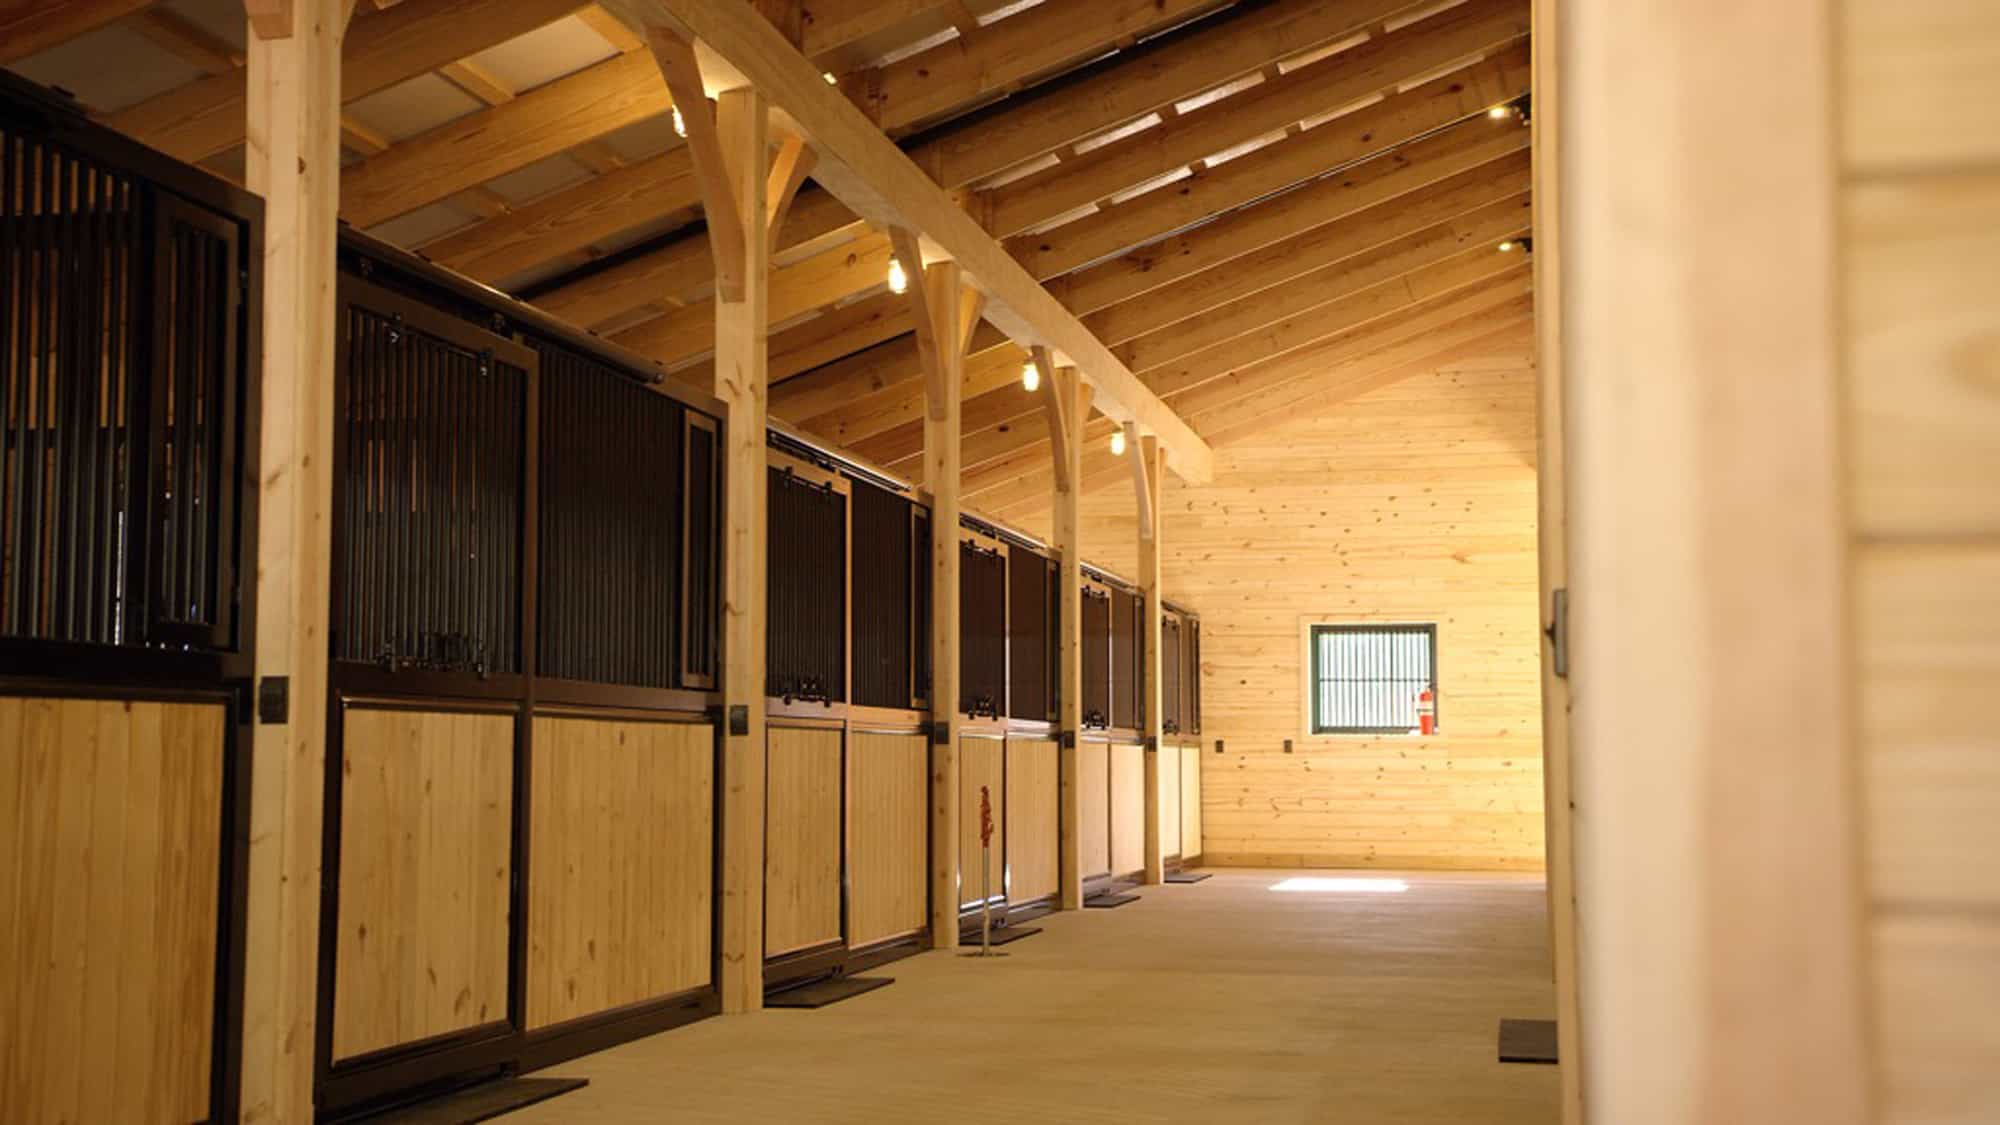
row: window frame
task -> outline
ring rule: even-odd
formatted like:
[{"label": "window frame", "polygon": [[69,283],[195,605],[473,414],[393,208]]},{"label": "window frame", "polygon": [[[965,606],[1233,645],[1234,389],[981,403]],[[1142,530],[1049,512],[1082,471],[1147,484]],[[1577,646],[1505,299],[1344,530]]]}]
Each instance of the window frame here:
[{"label": "window frame", "polygon": [[[1303,737],[1310,740],[1322,740],[1438,737],[1442,735],[1441,686],[1441,625],[1434,621],[1359,621],[1349,618],[1306,618],[1301,621],[1302,644],[1305,650],[1301,668],[1301,724]],[[1418,632],[1429,636],[1430,677],[1436,720],[1432,735],[1426,736],[1411,728],[1321,727],[1316,709],[1320,671],[1319,637],[1324,633]]]}]

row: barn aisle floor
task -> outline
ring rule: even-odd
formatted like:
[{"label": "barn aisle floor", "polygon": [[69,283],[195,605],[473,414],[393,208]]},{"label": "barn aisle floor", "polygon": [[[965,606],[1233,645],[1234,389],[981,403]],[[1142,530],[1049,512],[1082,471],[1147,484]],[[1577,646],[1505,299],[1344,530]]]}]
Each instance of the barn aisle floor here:
[{"label": "barn aisle floor", "polygon": [[[1201,884],[1144,888],[1141,902],[1116,910],[1058,914],[1038,921],[1045,933],[1007,946],[1007,958],[984,961],[931,952],[877,969],[898,983],[828,1009],[711,1019],[545,1071],[590,1078],[588,1088],[505,1118],[509,1122],[816,1122],[1090,1123],[1131,1122],[1554,1123],[1558,1116],[1556,1067],[1496,1063],[1495,1031],[1502,1016],[1549,1018],[1554,1006],[1547,971],[1543,886],[1537,877],[1484,874],[1221,870]],[[1407,891],[1270,889],[1300,878],[1352,879],[1371,889],[1406,881]]]}]

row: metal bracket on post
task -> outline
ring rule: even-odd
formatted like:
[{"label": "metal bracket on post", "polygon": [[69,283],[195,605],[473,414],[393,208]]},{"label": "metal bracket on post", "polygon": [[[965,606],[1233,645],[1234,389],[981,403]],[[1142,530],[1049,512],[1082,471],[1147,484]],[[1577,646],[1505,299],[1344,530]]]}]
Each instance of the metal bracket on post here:
[{"label": "metal bracket on post", "polygon": [[1059,732],[1058,741],[1060,749],[1075,749],[1078,744],[1077,731],[1067,729]]},{"label": "metal bracket on post", "polygon": [[946,720],[937,720],[932,723],[931,732],[931,740],[934,745],[947,745],[951,743],[950,723]]},{"label": "metal bracket on post", "polygon": [[733,736],[747,736],[749,732],[749,714],[747,705],[731,705],[728,710],[728,733]]},{"label": "metal bracket on post", "polygon": [[1567,588],[1556,588],[1551,593],[1551,621],[1544,631],[1551,644],[1552,667],[1555,675],[1561,678],[1568,678],[1567,606]]}]

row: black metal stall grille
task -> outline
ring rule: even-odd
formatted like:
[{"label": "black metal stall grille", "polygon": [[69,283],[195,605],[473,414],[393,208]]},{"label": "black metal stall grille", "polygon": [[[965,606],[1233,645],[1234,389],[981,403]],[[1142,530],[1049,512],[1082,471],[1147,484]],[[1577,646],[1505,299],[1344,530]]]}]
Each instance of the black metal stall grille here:
[{"label": "black metal stall grille", "polygon": [[1163,617],[1161,628],[1161,657],[1162,729],[1164,733],[1176,734],[1184,731],[1182,694],[1183,668],[1182,641],[1180,620],[1176,615],[1169,614]]},{"label": "black metal stall grille", "polygon": [[677,686],[675,604],[679,597],[684,410],[678,402],[649,390],[614,368],[547,342],[538,342],[540,377],[538,512],[539,516],[537,674],[546,677],[661,688]]},{"label": "black metal stall grille", "polygon": [[1311,627],[1312,721],[1313,733],[1400,734],[1418,730],[1417,698],[1420,692],[1436,689],[1436,626],[1428,624],[1405,625],[1315,625]]},{"label": "black metal stall grille", "polygon": [[923,642],[914,634],[913,504],[903,496],[863,481],[855,481],[850,496],[852,532],[852,701],[863,706],[909,708],[914,697],[913,650]]},{"label": "black metal stall grille", "polygon": [[1008,572],[1009,633],[1007,638],[1008,666],[1009,716],[1026,720],[1051,720],[1055,718],[1058,656],[1056,650],[1058,600],[1054,585],[1060,570],[1053,561],[1018,547],[1010,550]]},{"label": "black metal stall grille", "polygon": [[1081,596],[1082,676],[1082,722],[1085,727],[1105,728],[1111,724],[1112,669],[1112,595],[1086,586]]},{"label": "black metal stall grille", "polygon": [[1186,718],[1185,732],[1198,735],[1202,732],[1201,717],[1201,624],[1199,619],[1189,619],[1187,626],[1186,650],[1187,666],[1184,695],[1185,699],[1184,711]]},{"label": "black metal stall grille", "polygon": [[720,432],[713,420],[688,412],[685,416],[685,477],[687,489],[682,531],[683,553],[681,678],[684,688],[714,689],[718,684],[720,658],[722,474]]},{"label": "black metal stall grille", "polygon": [[776,466],[769,470],[767,585],[767,695],[788,700],[845,701],[847,513],[846,493]]},{"label": "black metal stall grille", "polygon": [[1111,726],[1123,729],[1136,729],[1144,723],[1142,695],[1143,640],[1143,599],[1138,595],[1120,590],[1111,594]]},{"label": "black metal stall grille", "polygon": [[933,616],[932,529],[931,515],[927,508],[918,507],[914,513],[912,557],[914,622],[916,701],[927,703],[931,696],[933,657],[931,638]]},{"label": "black metal stall grille", "polygon": [[965,715],[999,717],[1007,713],[1007,552],[961,539],[960,548],[961,585],[960,592],[960,712]]},{"label": "black metal stall grille", "polygon": [[495,353],[496,338],[442,316],[427,317],[421,331],[404,312],[381,311],[396,300],[386,293],[374,308],[358,293],[343,316],[345,464],[342,495],[344,553],[339,562],[344,613],[337,625],[336,652],[339,658],[391,667],[483,673],[520,672],[520,585],[525,413],[532,351],[512,345],[513,363]]},{"label": "black metal stall grille", "polygon": [[25,130],[0,127],[0,469],[0,637],[110,645],[235,650],[239,571],[246,535],[239,525],[246,377],[247,219],[196,205],[137,177]]}]

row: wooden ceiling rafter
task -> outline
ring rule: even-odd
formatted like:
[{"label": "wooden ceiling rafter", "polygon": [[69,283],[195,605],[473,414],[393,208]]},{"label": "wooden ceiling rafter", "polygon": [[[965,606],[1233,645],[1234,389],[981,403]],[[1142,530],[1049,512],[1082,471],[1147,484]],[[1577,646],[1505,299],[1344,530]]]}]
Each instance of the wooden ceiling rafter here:
[{"label": "wooden ceiling rafter", "polygon": [[1025,344],[1042,344],[1071,362],[1097,390],[1099,409],[1119,421],[1132,420],[1161,441],[1176,472],[1193,481],[1207,480],[1211,461],[1206,445],[961,209],[852,104],[829,94],[820,73],[770,25],[748,9],[683,0],[626,0],[626,15],[690,39],[703,49],[703,73],[716,88],[751,86],[770,102],[773,112],[812,142],[821,159],[814,178],[862,218],[886,230],[901,227],[922,232],[926,256],[955,261],[971,285],[987,295],[986,320]]},{"label": "wooden ceiling rafter", "polygon": [[150,6],[154,0],[25,0],[0,10],[0,65],[10,64],[122,20]]}]

